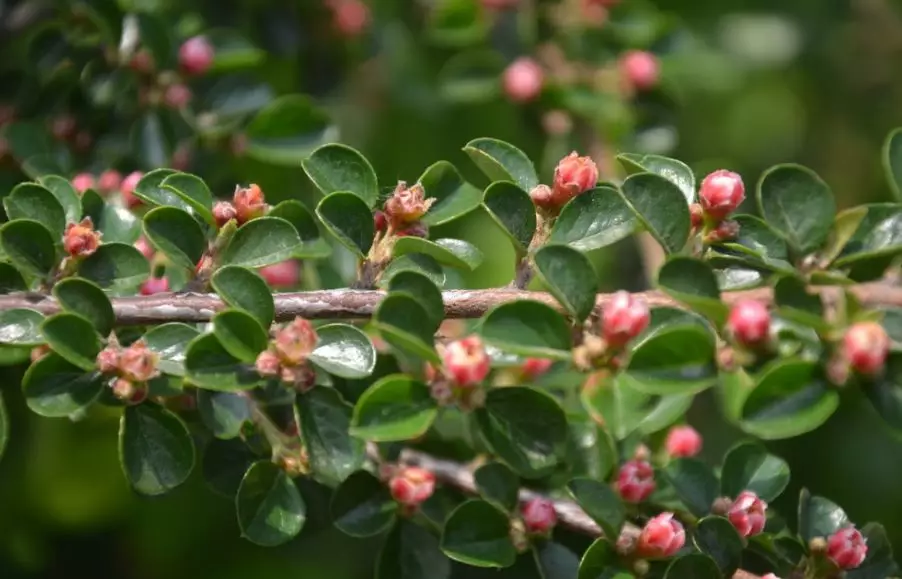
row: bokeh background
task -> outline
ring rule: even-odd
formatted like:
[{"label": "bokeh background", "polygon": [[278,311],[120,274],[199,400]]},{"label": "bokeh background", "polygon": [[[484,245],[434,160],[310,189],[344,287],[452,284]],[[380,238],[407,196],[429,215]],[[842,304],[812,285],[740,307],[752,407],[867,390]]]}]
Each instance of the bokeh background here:
[{"label": "bokeh background", "polygon": [[[811,166],[831,185],[841,205],[889,199],[878,156],[885,134],[902,123],[902,4],[893,0],[659,0],[640,3],[672,30],[650,47],[661,57],[663,91],[639,98],[635,115],[612,122],[610,144],[624,150],[659,152],[685,160],[700,175],[722,166],[743,174],[750,191],[762,171],[773,163],[791,161]],[[352,579],[370,577],[379,541],[351,540],[329,527],[326,492],[312,488],[308,523],[298,540],[277,549],[262,549],[240,540],[231,503],[208,492],[199,475],[168,496],[153,500],[138,498],[128,489],[117,462],[117,413],[100,408],[78,421],[40,419],[27,412],[18,391],[22,367],[0,367],[0,383],[10,407],[11,444],[0,466],[0,578],[271,578]],[[332,39],[318,0],[213,0],[196,3],[210,24],[236,27],[268,54],[261,73],[279,93],[306,92],[328,107],[341,127],[341,140],[360,149],[371,160],[383,185],[399,179],[414,181],[431,163],[444,158],[481,183],[460,148],[473,137],[489,136],[511,141],[536,159],[547,179],[555,160],[579,139],[550,141],[533,106],[515,106],[499,96],[476,103],[448,102],[442,66],[454,51],[425,43],[411,16],[414,0],[373,0],[368,32],[353,42]],[[898,554],[902,549],[902,441],[883,428],[867,405],[851,400],[816,432],[769,446],[792,465],[792,491],[804,486],[841,504],[856,522],[878,520],[888,528]],[[451,280],[454,286],[484,287],[506,283],[512,274],[512,252],[485,216],[475,214],[449,227],[490,250],[485,264],[468,277]],[[311,198],[312,191],[300,168],[279,168],[246,158],[229,168],[210,167],[204,178],[260,182],[270,198]],[[595,255],[605,288],[641,289],[646,282],[635,258],[640,251],[632,240]],[[689,420],[706,435],[705,455],[715,462],[739,435],[721,422],[713,396],[700,396]],[[508,62],[521,52],[513,22],[500,22],[485,43]],[[9,57],[4,45],[15,33],[5,18],[22,2],[0,0],[0,64]],[[456,571],[458,577],[528,577],[526,570],[500,572]],[[797,492],[787,492],[776,507],[792,514]],[[167,4],[166,0],[143,0],[135,4]]]}]

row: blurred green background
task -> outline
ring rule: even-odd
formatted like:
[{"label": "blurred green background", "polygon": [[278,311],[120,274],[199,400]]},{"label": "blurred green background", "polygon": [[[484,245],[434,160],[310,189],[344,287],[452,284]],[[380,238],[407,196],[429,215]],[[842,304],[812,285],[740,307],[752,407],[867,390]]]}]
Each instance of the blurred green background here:
[{"label": "blurred green background", "polygon": [[[798,162],[812,167],[832,186],[841,206],[889,198],[878,157],[884,136],[902,120],[902,3],[891,0],[659,0],[650,3],[676,19],[677,31],[653,49],[661,55],[667,100],[657,95],[640,100],[635,134],[622,140],[624,149],[662,152],[688,162],[700,176],[722,166],[742,173],[750,192],[762,170],[777,162]],[[117,415],[109,409],[97,409],[80,421],[38,419],[26,411],[18,392],[22,368],[2,368],[0,382],[10,406],[11,444],[0,466],[0,579],[93,577],[221,579],[295,577],[345,579],[370,577],[379,541],[352,540],[331,529],[326,511],[327,493],[312,488],[308,523],[298,540],[278,549],[261,549],[239,539],[232,505],[208,492],[196,471],[191,483],[158,500],[140,499],[132,494],[120,472],[116,449]],[[342,140],[361,149],[373,163],[384,185],[400,179],[413,181],[433,162],[446,158],[481,183],[459,148],[473,137],[491,136],[511,141],[540,161],[546,179],[557,157],[576,142],[547,142],[537,111],[497,100],[477,105],[443,103],[435,66],[449,55],[420,47],[404,16],[409,0],[381,0],[373,3],[375,19],[371,35],[351,46],[325,50],[310,40],[322,33],[322,21],[309,17],[314,0],[299,2],[219,0],[215,18],[222,24],[237,26],[269,53],[265,75],[279,92],[307,92],[330,106],[342,128]],[[857,523],[875,519],[885,524],[899,553],[902,547],[902,443],[880,425],[867,406],[851,399],[823,428],[802,437],[770,446],[792,465],[792,491],[804,486],[841,504]],[[512,272],[512,252],[484,215],[475,214],[451,227],[490,251],[485,264],[470,277],[451,280],[451,285],[483,287],[507,283]],[[260,183],[272,199],[313,194],[300,169],[283,169],[244,159],[236,169],[242,178]],[[597,256],[605,288],[641,289],[645,284],[632,241]],[[716,462],[738,434],[722,423],[713,396],[701,396],[689,418],[706,436],[706,455]],[[456,577],[527,577],[517,568],[503,573],[456,569]],[[797,492],[787,492],[776,506],[791,516]],[[508,42],[500,50],[509,58],[518,53]],[[252,8],[255,19],[243,19]]]}]

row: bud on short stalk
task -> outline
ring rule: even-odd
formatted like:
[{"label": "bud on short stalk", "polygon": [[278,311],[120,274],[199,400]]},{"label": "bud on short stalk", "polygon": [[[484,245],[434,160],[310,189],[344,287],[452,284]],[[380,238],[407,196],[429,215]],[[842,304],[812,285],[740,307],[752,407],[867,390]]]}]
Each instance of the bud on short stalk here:
[{"label": "bud on short stalk", "polygon": [[672,556],[678,552],[685,544],[685,531],[683,525],[678,521],[674,519],[674,513],[666,512],[658,515],[648,521],[641,531],[636,548],[636,555],[647,558],[664,558]]},{"label": "bud on short stalk", "polygon": [[146,296],[161,293],[170,292],[170,287],[168,277],[163,276],[158,278],[153,277],[148,279],[140,286],[139,293]]},{"label": "bud on short stalk", "polygon": [[245,188],[238,187],[234,193],[233,202],[237,220],[240,225],[250,220],[261,216],[265,214],[267,207],[263,193],[259,186],[252,183],[249,187]]},{"label": "bud on short stalk", "polygon": [[544,72],[539,64],[534,59],[523,57],[516,60],[507,67],[503,73],[502,84],[505,93],[510,100],[519,103],[523,103],[531,101],[538,97],[542,90],[544,82]]},{"label": "bud on short stalk", "polygon": [[623,464],[619,470],[616,485],[617,491],[626,502],[639,503],[644,501],[654,492],[656,485],[654,478],[654,470],[650,463],[642,460],[630,460]]},{"label": "bud on short stalk", "polygon": [[417,507],[425,501],[433,494],[435,485],[435,478],[432,472],[419,467],[408,466],[399,468],[393,475],[389,482],[389,489],[394,500],[406,507]]},{"label": "bud on short stalk", "polygon": [[185,41],[179,48],[179,65],[185,73],[193,75],[200,75],[206,72],[210,68],[213,63],[214,57],[214,48],[206,38],[202,36],[195,36]]},{"label": "bud on short stalk", "polygon": [[734,240],[739,236],[740,230],[740,226],[738,222],[730,220],[725,220],[720,223],[705,236],[705,242],[709,244],[723,243]]},{"label": "bud on short stalk", "polygon": [[890,347],[890,339],[884,328],[877,322],[868,321],[854,324],[845,333],[842,343],[842,357],[847,360],[852,369],[863,376],[877,376],[883,371]]},{"label": "bud on short stalk", "polygon": [[837,531],[827,539],[826,556],[840,569],[847,570],[859,567],[865,560],[868,550],[866,540],[855,527],[847,527]]},{"label": "bud on short stalk", "polygon": [[98,371],[104,374],[114,374],[118,373],[120,364],[120,350],[117,346],[111,345],[106,347],[97,354],[95,362]]},{"label": "bud on short stalk", "polygon": [[699,229],[703,226],[704,222],[704,212],[700,204],[696,203],[692,203],[689,207],[691,227],[695,230]]},{"label": "bud on short stalk", "polygon": [[164,104],[170,108],[178,110],[186,107],[192,97],[191,90],[185,85],[181,83],[176,83],[169,86],[165,89],[163,100]]},{"label": "bud on short stalk", "polygon": [[650,317],[650,311],[644,299],[633,295],[625,291],[618,291],[603,309],[601,327],[603,336],[608,345],[613,348],[620,349],[628,342],[638,336],[648,325]]},{"label": "bud on short stalk", "polygon": [[561,160],[555,168],[552,187],[552,205],[559,208],[575,197],[595,187],[598,181],[599,173],[597,166],[589,156],[579,156],[575,151]]},{"label": "bud on short stalk", "polygon": [[138,340],[120,352],[119,361],[119,369],[123,377],[133,382],[145,382],[153,378],[157,377],[160,373],[157,367],[159,358],[158,354],[148,348],[146,344],[143,340]]},{"label": "bud on short stalk", "polygon": [[278,289],[290,288],[296,286],[300,279],[300,264],[295,260],[291,259],[260,268],[258,272],[270,287]]},{"label": "bud on short stalk", "polygon": [[259,374],[264,377],[274,378],[280,375],[281,363],[278,356],[273,352],[269,350],[265,350],[258,355],[255,364],[255,368],[258,373]]},{"label": "bud on short stalk", "polygon": [[416,222],[423,217],[435,201],[434,197],[426,200],[424,188],[418,183],[408,188],[406,182],[400,181],[391,197],[384,203],[384,212],[389,224],[397,231],[402,230],[407,226]]},{"label": "bud on short stalk", "polygon": [[759,534],[762,532],[766,524],[766,517],[767,503],[758,497],[754,492],[748,491],[742,491],[733,502],[727,513],[727,517],[742,537],[748,537]]},{"label": "bud on short stalk", "polygon": [[118,171],[110,169],[101,173],[98,179],[97,184],[98,189],[103,193],[110,193],[119,190],[122,182],[122,175]]},{"label": "bud on short stalk", "polygon": [[72,178],[71,184],[78,194],[82,194],[88,190],[95,187],[95,180],[94,176],[88,173],[81,173]]},{"label": "bud on short stalk", "polygon": [[770,335],[771,319],[770,314],[765,305],[755,300],[742,300],[735,304],[728,315],[727,328],[736,343],[749,348],[758,348],[764,345],[769,341]]},{"label": "bud on short stalk", "polygon": [[120,377],[113,380],[110,386],[113,394],[117,399],[129,405],[135,405],[145,401],[149,392],[149,389],[146,383],[135,383],[125,378]]},{"label": "bud on short stalk", "polygon": [[716,222],[720,221],[736,210],[745,198],[745,188],[741,177],[736,173],[726,170],[717,170],[706,176],[701,183],[698,195],[699,201],[706,217]]},{"label": "bud on short stalk", "polygon": [[237,213],[233,203],[226,201],[219,201],[214,204],[212,211],[213,216],[218,228],[221,228],[231,220],[237,218]]},{"label": "bud on short stalk", "polygon": [[482,382],[488,374],[490,369],[490,360],[486,352],[481,339],[474,335],[447,344],[442,353],[444,372],[458,387],[471,387]]},{"label": "bud on short stalk", "polygon": [[669,455],[673,457],[691,457],[697,455],[701,450],[703,442],[701,435],[693,428],[687,425],[674,426],[668,433],[665,443],[665,447]]},{"label": "bud on short stalk", "polygon": [[303,365],[318,343],[318,337],[315,329],[309,321],[303,318],[297,317],[295,319],[277,332],[273,341],[275,352],[283,364],[289,366]]},{"label": "bud on short stalk", "polygon": [[521,367],[521,371],[524,377],[529,380],[535,380],[549,370],[552,365],[553,361],[549,359],[541,358],[528,358]]},{"label": "bud on short stalk", "polygon": [[557,515],[553,503],[548,499],[537,497],[526,502],[521,506],[520,513],[527,532],[534,535],[547,535],[557,523]]},{"label": "bud on short stalk", "polygon": [[63,240],[64,249],[67,254],[73,257],[86,257],[92,255],[100,245],[102,234],[94,230],[94,226],[90,217],[86,217],[78,224],[72,223],[68,224],[65,230]]}]

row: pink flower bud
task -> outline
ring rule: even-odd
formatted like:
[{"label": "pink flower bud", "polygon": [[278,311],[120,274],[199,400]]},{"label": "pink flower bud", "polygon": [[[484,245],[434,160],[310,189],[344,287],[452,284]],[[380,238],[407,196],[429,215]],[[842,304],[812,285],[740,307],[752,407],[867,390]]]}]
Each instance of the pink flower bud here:
[{"label": "pink flower bud", "polygon": [[436,199],[425,199],[425,189],[418,183],[409,188],[405,182],[400,181],[397,186],[391,198],[387,200],[384,206],[384,212],[389,222],[395,230],[402,230],[409,224],[416,223],[428,210]]},{"label": "pink flower bud", "polygon": [[102,192],[105,193],[113,192],[119,190],[122,182],[122,175],[118,171],[110,169],[101,173],[98,179],[97,184],[98,189]]},{"label": "pink flower bud", "polygon": [[847,527],[837,531],[827,539],[827,556],[835,565],[841,569],[853,569],[859,567],[864,561],[866,557],[868,549],[866,540],[856,528],[852,527]]},{"label": "pink flower bud", "polygon": [[741,177],[736,173],[723,169],[712,172],[703,179],[698,194],[699,202],[706,215],[715,220],[721,220],[737,209],[745,198],[745,188]]},{"label": "pink flower bud", "polygon": [[73,178],[71,182],[74,189],[79,193],[83,193],[89,189],[95,188],[95,180],[92,174],[86,173],[80,173]]},{"label": "pink flower bud", "polygon": [[141,204],[142,202],[139,198],[134,195],[134,191],[138,183],[143,177],[143,173],[139,171],[135,171],[126,176],[121,183],[120,190],[125,206],[131,209]]},{"label": "pink flower bud", "polygon": [[171,291],[168,278],[166,276],[157,278],[153,277],[147,279],[140,287],[139,294],[147,296]]},{"label": "pink flower bud", "polygon": [[478,336],[473,335],[447,344],[442,353],[443,364],[445,373],[460,387],[471,387],[483,381],[490,371],[490,360],[484,348],[482,341]]},{"label": "pink flower bud", "polygon": [[544,82],[544,72],[540,65],[532,58],[521,57],[509,65],[503,73],[502,83],[505,94],[511,100],[518,103],[523,103],[531,101],[538,97],[542,90]]},{"label": "pink flower bud", "polygon": [[748,537],[759,534],[763,531],[766,523],[766,515],[767,503],[758,497],[754,492],[748,491],[742,491],[733,502],[727,514],[727,517],[742,537]]},{"label": "pink flower bud", "polygon": [[207,71],[213,63],[214,57],[214,50],[212,46],[206,38],[202,36],[196,36],[187,40],[180,46],[179,53],[179,63],[181,67],[186,73],[194,75],[200,75]]},{"label": "pink flower bud", "polygon": [[673,513],[666,512],[658,515],[648,521],[640,533],[637,545],[636,551],[639,556],[647,558],[663,558],[673,556],[685,545],[685,531],[682,524],[674,518]]},{"label": "pink flower bud", "polygon": [[152,73],[155,65],[152,57],[146,49],[141,49],[134,54],[129,62],[129,67],[136,72],[143,74],[147,74]]},{"label": "pink flower bud", "polygon": [[550,500],[542,498],[535,498],[528,501],[521,506],[521,516],[527,531],[532,534],[545,535],[557,524],[557,515],[553,504]]},{"label": "pink flower bud", "polygon": [[736,239],[739,235],[740,231],[740,226],[737,221],[729,220],[724,220],[718,224],[716,228],[709,232],[705,239],[708,244],[722,243]]},{"label": "pink flower bud", "polygon": [[313,388],[316,384],[316,371],[307,364],[292,366],[282,366],[280,370],[280,375],[282,382],[290,385],[298,391],[302,393],[307,392]]},{"label": "pink flower bud", "polygon": [[644,299],[633,295],[626,291],[617,291],[603,310],[601,328],[603,336],[608,345],[614,348],[621,348],[628,342],[639,335],[648,325],[650,318],[650,311]]},{"label": "pink flower bud", "polygon": [[395,501],[405,506],[414,507],[418,506],[425,501],[433,494],[435,485],[435,478],[432,472],[422,468],[410,466],[398,469],[389,481],[390,492]]},{"label": "pink flower bud", "polygon": [[689,206],[690,214],[691,227],[694,229],[698,229],[703,225],[704,219],[704,212],[700,204],[694,203]]},{"label": "pink flower bud", "polygon": [[373,215],[374,221],[374,228],[376,232],[382,232],[386,231],[388,225],[388,221],[385,213],[380,210],[376,210]]},{"label": "pink flower bud", "polygon": [[859,322],[848,328],[842,340],[843,356],[855,371],[866,376],[872,376],[882,372],[890,347],[890,339],[884,329],[878,322]]},{"label": "pink flower bud", "polygon": [[274,341],[274,345],[276,353],[284,364],[290,366],[302,365],[317,345],[318,339],[315,329],[309,321],[297,316],[293,321],[281,329],[277,331]]},{"label": "pink flower bud", "polygon": [[781,579],[773,573],[768,573],[768,574],[761,576],[761,578],[759,579]]},{"label": "pink flower bud", "polygon": [[63,114],[53,119],[51,123],[51,132],[55,139],[62,141],[70,139],[76,131],[77,125],[76,120],[71,114]]},{"label": "pink flower bud", "polygon": [[599,176],[598,168],[594,161],[588,156],[581,157],[574,151],[558,163],[554,173],[553,189],[554,205],[561,206],[574,197],[595,187]]},{"label": "pink flower bud", "polygon": [[120,362],[120,351],[118,347],[108,346],[98,353],[95,360],[98,371],[104,374],[113,374],[118,373]]},{"label": "pink flower bud", "polygon": [[153,247],[145,237],[141,236],[134,244],[134,247],[140,251],[145,258],[149,260],[152,259],[155,253],[155,249]]},{"label": "pink flower bud", "polygon": [[175,83],[166,88],[163,98],[165,105],[173,109],[181,109],[187,106],[192,97],[192,92],[186,85],[179,83]]},{"label": "pink flower bud", "polygon": [[617,490],[623,499],[629,502],[635,503],[639,503],[645,500],[654,492],[656,485],[654,478],[654,470],[650,463],[643,460],[630,460],[623,464],[619,471],[617,481]]},{"label": "pink flower bud", "polygon": [[263,193],[260,187],[256,184],[252,184],[246,188],[237,188],[233,198],[233,202],[236,213],[236,217],[240,225],[250,220],[261,216],[265,214],[267,207]]},{"label": "pink flower bud", "polygon": [[356,37],[363,33],[369,24],[370,18],[369,8],[364,3],[359,0],[327,0],[333,13],[333,23],[336,29],[342,36],[350,38]]},{"label": "pink flower bud", "polygon": [[159,371],[157,365],[159,357],[157,353],[149,349],[143,340],[138,340],[122,351],[119,360],[119,366],[122,376],[134,382],[145,382],[159,375]]},{"label": "pink flower bud", "polygon": [[558,205],[555,195],[550,187],[541,183],[530,191],[530,197],[535,205],[546,210],[554,210]]},{"label": "pink flower bud", "polygon": [[631,50],[622,55],[620,62],[620,68],[622,76],[629,86],[639,90],[646,90],[655,86],[658,82],[660,74],[660,66],[657,58],[651,52],[636,50]]},{"label": "pink flower bud", "polygon": [[115,397],[121,401],[131,405],[139,404],[146,400],[149,390],[146,384],[136,384],[125,378],[116,378],[111,385],[111,389]]},{"label": "pink flower bud", "polygon": [[258,271],[265,281],[273,288],[289,288],[297,285],[300,278],[300,264],[295,260],[290,259],[274,264],[260,268]]},{"label": "pink flower bud", "polygon": [[739,344],[749,347],[756,347],[767,341],[769,337],[771,318],[766,306],[756,300],[743,300],[736,303],[731,310],[727,322],[727,329]]},{"label": "pink flower bud", "polygon": [[86,257],[94,253],[100,245],[102,234],[94,230],[92,221],[89,217],[85,217],[80,223],[76,224],[72,223],[68,224],[65,230],[63,241],[64,248],[67,254],[74,257]]},{"label": "pink flower bud", "polygon": [[534,380],[548,371],[554,362],[550,359],[538,358],[528,358],[524,363],[521,369],[525,377],[530,380]]},{"label": "pink flower bud", "polygon": [[665,446],[669,455],[673,457],[691,457],[697,455],[701,450],[703,442],[701,435],[693,428],[687,425],[674,426],[669,432],[666,439]]},{"label": "pink flower bud", "polygon": [[256,371],[262,376],[267,377],[275,377],[280,375],[280,370],[281,364],[277,355],[271,351],[265,350],[258,355],[255,364]]},{"label": "pink flower bud", "polygon": [[219,201],[214,204],[212,211],[213,216],[216,223],[219,228],[223,227],[227,223],[231,220],[237,218],[237,213],[233,204],[227,201]]}]

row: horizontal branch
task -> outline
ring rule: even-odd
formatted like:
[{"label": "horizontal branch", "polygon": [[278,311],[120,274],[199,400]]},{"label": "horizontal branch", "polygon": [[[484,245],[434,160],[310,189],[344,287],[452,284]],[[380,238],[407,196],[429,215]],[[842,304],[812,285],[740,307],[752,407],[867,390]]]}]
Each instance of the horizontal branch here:
[{"label": "horizontal branch", "polygon": [[[226,304],[216,294],[180,293],[165,293],[151,296],[113,297],[112,302],[117,324],[121,326],[170,322],[200,323],[210,321],[216,312],[225,308]],[[385,293],[377,290],[336,289],[293,293],[279,293],[274,295],[276,321],[285,321],[298,316],[310,319],[365,319],[371,317]],[[478,318],[495,305],[522,299],[536,300],[560,310],[558,303],[550,294],[507,288],[473,290],[452,290],[442,292],[446,318]],[[875,282],[855,286],[851,288],[860,301],[867,306],[902,306],[902,288],[886,282]],[[17,293],[0,296],[0,311],[16,308],[30,308],[47,315],[58,312],[60,308],[55,299],[49,296],[33,293]],[[768,287],[751,290],[723,293],[723,299],[729,304],[744,299],[753,299],[765,302],[772,301],[772,292]],[[642,293],[651,306],[680,306],[673,299],[657,290]],[[827,304],[834,302],[839,294],[836,287],[813,288],[820,292]],[[611,299],[612,294],[598,294],[596,307],[600,308]]]}]

